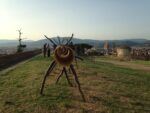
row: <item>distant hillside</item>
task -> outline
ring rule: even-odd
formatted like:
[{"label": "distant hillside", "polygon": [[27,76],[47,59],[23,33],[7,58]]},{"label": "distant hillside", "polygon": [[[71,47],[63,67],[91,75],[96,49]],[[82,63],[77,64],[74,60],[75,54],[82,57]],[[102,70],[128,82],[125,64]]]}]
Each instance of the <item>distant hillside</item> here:
[{"label": "distant hillside", "polygon": [[[150,40],[144,39],[126,39],[122,40],[108,40],[108,41],[111,47],[113,44],[114,42],[117,45],[121,45],[136,46],[144,46],[145,43],[149,41]],[[73,38],[73,40],[72,40],[74,44],[81,43],[85,43],[89,44],[93,46],[99,47],[103,47],[105,41],[103,40],[97,40],[87,39],[83,39]],[[33,41],[29,40],[25,41],[22,41],[22,43],[27,45],[27,47],[33,47],[31,48],[35,47],[38,48],[36,47],[40,48],[42,47],[44,43],[47,43],[52,44],[46,39],[41,39],[43,40]],[[0,40],[0,47],[7,47],[16,46],[18,45],[18,41],[16,40]],[[52,38],[56,40],[58,39],[56,38]]]},{"label": "distant hillside", "polygon": [[[125,40],[108,40],[108,41],[111,47],[114,43],[117,45],[121,45],[136,46],[144,46],[144,43],[148,41],[149,40],[143,39],[129,39]],[[93,46],[99,47],[103,47],[105,41],[103,40],[97,40],[87,39],[83,39],[73,38],[72,42],[75,44],[81,43],[85,43],[89,44]],[[39,40],[34,42],[28,43],[28,46],[41,47],[42,47],[44,43],[47,43],[52,44],[46,39],[42,39],[44,40]],[[57,40],[57,38],[53,38],[56,40]]]},{"label": "distant hillside", "polygon": [[[16,47],[18,44],[19,43],[18,40],[1,40],[0,38],[0,47]],[[22,44],[27,44],[33,42],[32,40],[24,40],[23,39]]]}]

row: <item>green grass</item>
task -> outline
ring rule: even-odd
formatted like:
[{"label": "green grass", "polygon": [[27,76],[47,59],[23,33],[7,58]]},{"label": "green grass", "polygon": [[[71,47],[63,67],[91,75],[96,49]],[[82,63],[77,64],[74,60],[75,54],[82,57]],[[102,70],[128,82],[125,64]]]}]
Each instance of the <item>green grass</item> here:
[{"label": "green grass", "polygon": [[[11,71],[6,74],[0,76],[0,113],[5,113],[3,112],[10,113],[18,113],[29,112],[33,112],[37,113],[37,111],[41,112],[50,110],[51,111],[56,111],[60,109],[55,109],[55,107],[59,108],[64,107],[72,103],[70,98],[71,93],[70,92],[66,86],[66,84],[65,80],[61,82],[61,85],[54,85],[54,83],[47,83],[47,85],[45,89],[45,96],[43,96],[39,95],[40,89],[44,74],[48,66],[51,62],[52,61],[48,58],[44,59],[40,56],[34,58],[28,62],[24,64],[19,66],[15,69]],[[51,82],[49,79],[54,79],[53,77],[49,77],[47,82]]]},{"label": "green grass", "polygon": [[[69,87],[64,76],[59,82],[59,84],[55,85],[56,78],[60,72],[60,66],[57,66],[56,70],[53,71],[52,75],[48,77],[46,83],[44,91],[45,95],[43,97],[39,94],[44,74],[47,69],[48,65],[51,63],[52,59],[44,58],[41,56],[36,56],[24,64],[17,66],[17,68],[2,75],[0,75],[0,113],[97,113],[143,113],[150,113],[150,72],[146,71],[130,69],[127,67],[122,67],[108,63],[96,62],[86,59],[82,62],[79,62],[79,68],[77,71],[81,85],[87,101],[83,102],[81,97],[78,91],[77,87]],[[75,83],[71,74],[69,74],[71,80],[75,85]]]},{"label": "green grass", "polygon": [[[95,60],[93,59],[98,60],[103,60],[116,61],[120,61],[116,58],[118,57],[112,56],[96,56],[92,59]],[[150,61],[140,60],[131,59],[130,61],[125,61],[128,63],[139,64],[147,66],[150,66]]]},{"label": "green grass", "polygon": [[142,64],[148,66],[150,66],[150,61],[137,60],[132,60],[131,63]]}]

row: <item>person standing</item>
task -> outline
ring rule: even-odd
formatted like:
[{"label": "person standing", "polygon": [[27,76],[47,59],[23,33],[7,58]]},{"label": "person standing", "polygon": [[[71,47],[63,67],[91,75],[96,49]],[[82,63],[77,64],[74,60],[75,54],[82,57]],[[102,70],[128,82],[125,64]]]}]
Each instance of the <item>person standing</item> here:
[{"label": "person standing", "polygon": [[48,43],[47,50],[47,57],[50,57],[50,51],[51,53],[50,48],[49,44]]},{"label": "person standing", "polygon": [[43,54],[45,58],[46,56],[47,48],[47,44],[46,42],[43,46]]}]

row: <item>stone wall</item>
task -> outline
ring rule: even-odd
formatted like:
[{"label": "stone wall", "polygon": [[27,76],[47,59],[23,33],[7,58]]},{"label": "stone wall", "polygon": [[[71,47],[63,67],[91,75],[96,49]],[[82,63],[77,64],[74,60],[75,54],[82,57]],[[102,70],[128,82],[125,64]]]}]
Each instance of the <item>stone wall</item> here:
[{"label": "stone wall", "polygon": [[2,70],[19,62],[30,58],[41,53],[42,51],[43,50],[39,49],[37,50],[36,50],[25,52],[13,54],[10,55],[0,56],[0,70]]}]

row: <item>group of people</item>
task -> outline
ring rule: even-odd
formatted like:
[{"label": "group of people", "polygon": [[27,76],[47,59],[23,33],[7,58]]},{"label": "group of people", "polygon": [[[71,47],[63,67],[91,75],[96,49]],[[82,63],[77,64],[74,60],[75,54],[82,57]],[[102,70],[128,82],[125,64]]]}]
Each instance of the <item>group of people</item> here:
[{"label": "group of people", "polygon": [[46,43],[43,45],[43,56],[45,57],[47,57],[45,56],[50,57],[51,49],[50,50],[50,45]]}]

